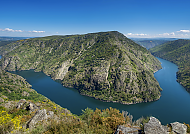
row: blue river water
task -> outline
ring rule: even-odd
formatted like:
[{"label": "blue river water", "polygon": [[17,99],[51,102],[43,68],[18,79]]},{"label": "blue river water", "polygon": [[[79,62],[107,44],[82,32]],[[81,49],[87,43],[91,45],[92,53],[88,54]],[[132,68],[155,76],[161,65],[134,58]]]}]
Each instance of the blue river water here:
[{"label": "blue river water", "polygon": [[63,87],[59,82],[53,80],[48,76],[47,76],[42,72],[34,72],[34,70],[20,71],[13,72],[25,78],[32,86],[37,92],[42,94],[61,106],[67,108],[73,113],[78,115],[83,111],[81,110],[88,107],[94,109],[98,108],[101,109],[105,109],[111,107],[116,108],[120,110],[125,110],[129,112],[134,118],[132,119],[137,119],[143,116],[153,116],[159,119],[165,125],[172,122],[178,121],[182,123],[185,122],[190,124],[190,113],[189,115],[190,109],[190,95],[176,80],[176,72],[178,71],[178,67],[174,64],[168,61],[158,58],[162,65],[162,69],[156,72],[154,75],[163,90],[161,93],[162,95],[158,101],[138,104],[129,105],[125,105],[117,103],[102,102],[89,97],[80,95],[76,89],[72,89]]}]

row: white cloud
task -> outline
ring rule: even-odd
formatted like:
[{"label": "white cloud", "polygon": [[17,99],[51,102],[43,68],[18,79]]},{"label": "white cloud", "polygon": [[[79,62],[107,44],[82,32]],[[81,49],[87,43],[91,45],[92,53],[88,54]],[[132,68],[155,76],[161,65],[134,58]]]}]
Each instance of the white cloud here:
[{"label": "white cloud", "polygon": [[140,34],[136,33],[138,34],[128,33],[124,36],[135,38],[190,38],[190,30],[178,30],[180,31],[170,32],[172,33],[168,32],[159,34],[144,34],[142,33]]},{"label": "white cloud", "polygon": [[0,29],[0,31],[14,32],[26,32],[39,33],[44,33],[46,31],[35,31],[37,30],[29,31],[17,30],[9,29],[11,28],[7,28],[3,29]]},{"label": "white cloud", "polygon": [[0,31],[4,31],[13,32],[24,32],[21,30],[15,30],[8,28],[4,28],[6,29],[0,29]]},{"label": "white cloud", "polygon": [[189,33],[190,33],[190,30],[181,30],[179,31],[176,32]]},{"label": "white cloud", "polygon": [[144,33],[139,34],[135,34],[129,33],[125,36],[147,36],[147,34],[142,34]]},{"label": "white cloud", "polygon": [[44,33],[46,31],[40,31],[32,30],[34,31],[30,31],[28,32],[37,33]]}]

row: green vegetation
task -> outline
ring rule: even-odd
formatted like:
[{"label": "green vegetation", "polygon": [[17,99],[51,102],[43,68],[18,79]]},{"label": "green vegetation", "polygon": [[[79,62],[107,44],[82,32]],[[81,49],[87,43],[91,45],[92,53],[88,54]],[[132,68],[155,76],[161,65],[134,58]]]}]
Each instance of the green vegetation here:
[{"label": "green vegetation", "polygon": [[[21,77],[17,75],[6,72],[1,69],[1,80],[0,87],[1,85],[0,104],[0,133],[4,134],[7,133],[29,133],[38,134],[45,133],[43,134],[62,133],[88,133],[86,134],[93,133],[105,133],[109,134],[113,133],[116,129],[118,125],[129,124],[130,120],[131,120],[129,116],[125,115],[125,117],[119,110],[112,108],[107,109],[103,110],[97,109],[95,111],[89,108],[82,110],[82,115],[78,116],[72,114],[67,110],[63,108],[51,101],[45,97],[37,93],[37,92],[30,88],[30,85]],[[39,109],[44,109],[54,112],[54,118],[50,118],[46,120],[39,121],[34,125],[36,126],[30,129],[26,127],[29,120],[37,114],[36,110],[31,111],[26,107],[31,102],[35,105],[39,107]],[[24,98],[28,101],[24,101],[24,104],[19,107],[15,107],[20,103],[22,98]],[[30,94],[27,97],[22,94],[23,90],[28,92]],[[14,92],[15,96],[12,95],[12,92]]]},{"label": "green vegetation", "polygon": [[186,88],[186,90],[190,92],[190,40],[179,39],[181,40],[172,41],[159,46],[153,47],[155,48],[150,49],[150,52],[155,56],[165,59],[174,63],[178,65],[179,71],[177,73],[177,81]]},{"label": "green vegetation", "polygon": [[45,97],[39,94],[34,90],[30,88],[31,86],[30,84],[25,81],[25,79],[20,76],[13,74],[7,72],[3,70],[0,70],[0,98],[1,96],[5,96],[8,98],[5,98],[5,99],[10,101],[23,99],[37,101],[41,101],[45,99]]},{"label": "green vegetation", "polygon": [[[102,133],[110,134],[114,133],[118,125],[122,125],[128,127],[134,127],[143,130],[144,123],[148,122],[149,118],[141,118],[136,121],[132,122],[132,116],[125,111],[120,112],[119,110],[112,108],[102,110],[98,109],[94,110],[87,108],[83,110],[80,116],[73,115],[71,112],[66,109],[61,107],[42,95],[38,94],[37,92],[30,88],[32,86],[20,76],[5,71],[0,69],[0,133],[4,134],[8,133],[41,134],[63,133],[68,134],[72,133],[87,134]],[[157,61],[144,49],[138,46],[142,50],[138,52],[131,48],[129,52],[119,49],[117,45],[113,46],[114,51],[109,50],[108,54],[113,57],[105,57],[107,56],[101,53],[96,57],[104,55],[103,56],[92,60],[89,55],[84,51],[85,56],[82,54],[78,57],[79,61],[75,60],[68,66],[68,73],[65,78],[70,77],[70,79],[82,76],[79,82],[88,86],[92,85],[83,82],[94,80],[96,80],[97,72],[103,75],[105,67],[107,68],[107,80],[110,84],[110,87],[106,89],[102,88],[106,84],[101,81],[93,86],[97,89],[93,90],[89,88],[83,91],[81,87],[77,88],[82,92],[87,94],[92,92],[94,97],[101,96],[98,98],[105,97],[107,93],[112,97],[108,98],[121,102],[123,101],[136,103],[138,98],[144,101],[148,101],[156,99],[159,94],[158,90],[151,89],[154,87],[159,89],[159,85],[152,79],[152,73],[158,69],[149,62],[157,63]],[[32,47],[25,52],[22,47],[28,44],[24,44],[7,54],[8,56],[4,56],[1,62],[2,68],[6,69],[6,67],[10,69],[21,69],[25,64],[29,67],[24,69],[30,69],[34,65],[25,63],[22,56],[24,52],[27,56],[31,56],[31,62],[38,51],[35,50],[39,48]],[[50,113],[54,113],[53,117],[41,120],[36,122],[35,126],[29,129],[27,124],[37,114],[39,110],[44,110],[48,111],[46,116],[50,116]],[[42,62],[36,59],[35,63],[41,67],[41,64],[54,65],[54,64],[46,63],[48,59],[46,59],[46,54],[40,54]],[[127,89],[123,90],[121,87],[122,81],[127,85]],[[59,63],[58,57],[53,63],[63,65],[63,63]],[[16,60],[8,60],[9,56],[14,59],[16,56]],[[138,59],[141,58],[147,61],[146,63]],[[42,70],[47,73],[47,67]],[[33,55],[27,51],[34,51]],[[54,70],[54,74],[60,66],[59,66]],[[185,124],[188,128],[187,132],[189,132],[189,125]],[[37,65],[34,69],[40,70]],[[103,53],[107,53],[102,47]],[[32,110],[36,105],[37,109]],[[138,94],[138,90],[140,90],[141,94]],[[32,108],[27,108],[32,104]],[[86,92],[86,90],[91,90],[90,92]],[[84,61],[83,65],[80,61]],[[9,66],[5,66],[8,62]],[[149,87],[149,91],[145,88]],[[15,53],[14,51],[19,52],[21,53]],[[75,82],[76,88],[78,86]],[[123,76],[124,73],[128,74]],[[23,101],[22,105],[19,104]],[[62,38],[61,36],[56,38]],[[26,43],[27,41],[21,41]],[[34,45],[36,42],[34,39]],[[6,61],[3,64],[2,61]],[[126,63],[123,61],[129,61]],[[139,67],[145,67],[143,69]],[[99,80],[102,77],[98,77]]]},{"label": "green vegetation", "polygon": [[[42,129],[39,130],[41,124],[37,124],[37,128],[30,130],[26,128],[26,125],[29,120],[35,115],[37,110],[43,109],[54,112],[59,118],[72,117],[74,116],[67,110],[61,107],[42,95],[37,93],[36,91],[30,88],[31,86],[27,81],[26,83],[25,79],[18,75],[9,73],[3,70],[0,70],[0,132],[1,134],[10,133],[25,133],[23,132],[32,133],[36,131],[42,131],[40,130]],[[30,111],[28,107],[31,103],[39,108],[32,111]],[[21,100],[21,99],[25,99],[24,103],[21,107],[17,107]],[[43,125],[43,131],[48,130]],[[46,125],[47,125],[49,121],[47,120]]]},{"label": "green vegetation", "polygon": [[[0,37],[0,55],[3,56],[7,53],[13,50],[21,44],[19,43],[17,42],[20,42],[25,41],[22,39],[26,39],[29,37]],[[18,41],[15,40],[20,40]]]},{"label": "green vegetation", "polygon": [[20,41],[0,41],[0,55],[3,56],[7,53],[13,50],[22,44],[21,43]]},{"label": "green vegetation", "polygon": [[103,110],[97,109],[94,112],[92,109],[86,108],[88,109],[85,109],[80,117],[83,120],[79,121],[75,120],[77,119],[73,119],[72,122],[61,122],[57,123],[53,122],[53,123],[50,127],[46,133],[48,134],[57,133],[69,133],[67,134],[74,133],[89,133],[87,134],[96,133],[101,133],[112,134],[116,129],[118,125],[122,125],[125,124],[125,119],[123,115],[119,110],[111,108]]},{"label": "green vegetation", "polygon": [[154,101],[160,98],[161,94],[160,95],[161,88],[152,74],[161,68],[159,61],[147,50],[126,37],[122,34],[113,30],[112,32],[107,32],[93,33],[82,35],[58,36],[51,36],[40,38],[35,38],[15,42],[19,45],[1,59],[0,65],[2,69],[10,71],[21,70],[35,69],[35,71],[41,71],[55,79],[60,79],[65,87],[73,87],[79,90],[82,95],[86,95],[104,101],[117,102],[125,104],[141,103],[142,102]]}]

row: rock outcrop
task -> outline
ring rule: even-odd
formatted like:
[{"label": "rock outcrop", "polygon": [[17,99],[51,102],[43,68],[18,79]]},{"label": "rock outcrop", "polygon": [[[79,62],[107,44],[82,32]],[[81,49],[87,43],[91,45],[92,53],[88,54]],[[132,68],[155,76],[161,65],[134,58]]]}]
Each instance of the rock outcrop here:
[{"label": "rock outcrop", "polygon": [[25,99],[21,99],[16,105],[15,107],[18,109],[22,107],[20,106],[23,106],[26,102],[26,100]]},{"label": "rock outcrop", "polygon": [[175,123],[170,123],[170,125],[172,129],[172,131],[178,134],[186,134],[187,130],[187,126],[183,124],[178,122],[173,122]]},{"label": "rock outcrop", "polygon": [[150,119],[147,124],[146,122],[144,125],[144,132],[140,129],[137,127],[133,126],[127,127],[120,125],[118,127],[115,133],[116,134],[145,134],[143,133],[148,134],[186,134],[187,132],[187,126],[181,123],[177,122],[171,123],[167,126],[161,125],[161,123],[158,119],[154,117],[150,117]]},{"label": "rock outcrop", "polygon": [[161,125],[161,122],[157,119],[154,117],[150,117],[150,119],[148,123],[146,123],[145,122],[144,129],[145,134],[168,134],[167,131],[168,133],[168,128],[165,126]]},{"label": "rock outcrop", "polygon": [[54,113],[51,111],[49,111],[49,115],[47,115],[46,110],[47,109],[42,109],[44,110],[38,110],[32,118],[27,122],[26,127],[27,128],[33,128],[38,121],[48,120],[46,119],[50,118],[53,118]]},{"label": "rock outcrop", "polygon": [[29,102],[28,107],[27,105],[26,109],[32,112],[39,109],[39,107],[38,107],[33,103]]},{"label": "rock outcrop", "polygon": [[21,109],[19,108],[25,109],[31,112],[38,110],[39,110],[40,107],[36,106],[34,103],[24,100],[26,99],[22,99],[14,106],[18,109]]},{"label": "rock outcrop", "polygon": [[116,134],[139,134],[139,130],[137,128],[131,127],[127,127],[120,125],[119,125],[115,133]]}]

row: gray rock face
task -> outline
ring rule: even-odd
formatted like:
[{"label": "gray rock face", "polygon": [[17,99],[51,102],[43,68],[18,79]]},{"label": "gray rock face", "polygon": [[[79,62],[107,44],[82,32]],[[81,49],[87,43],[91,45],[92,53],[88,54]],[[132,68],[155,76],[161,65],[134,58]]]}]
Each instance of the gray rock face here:
[{"label": "gray rock face", "polygon": [[25,99],[21,99],[16,105],[17,110],[18,109],[23,105],[27,102],[26,101]]},{"label": "gray rock face", "polygon": [[146,123],[145,122],[144,129],[145,134],[168,134],[168,128],[165,126],[161,125],[161,122],[157,119],[154,117],[150,117],[150,119],[148,123]]},{"label": "gray rock face", "polygon": [[49,111],[49,115],[47,115],[46,110],[47,109],[42,109],[44,110],[38,110],[32,118],[27,122],[26,127],[27,128],[33,128],[38,121],[47,120],[49,118],[53,118],[54,113],[51,111]]},{"label": "gray rock face", "polygon": [[138,129],[136,128],[124,127],[126,126],[119,125],[115,133],[116,134],[138,134]]},{"label": "gray rock face", "polygon": [[39,109],[35,104],[30,102],[28,106],[25,108],[28,110],[32,111],[32,112],[36,110],[37,109]]},{"label": "gray rock face", "polygon": [[52,118],[54,116],[54,112],[52,111],[48,111],[47,117],[50,118]]},{"label": "gray rock face", "polygon": [[6,109],[9,109],[15,106],[15,102],[13,101],[9,101],[5,103],[4,106]]},{"label": "gray rock face", "polygon": [[172,126],[172,131],[178,134],[186,134],[187,130],[187,126],[183,124],[178,122],[173,122],[175,123],[170,123],[171,128]]}]

